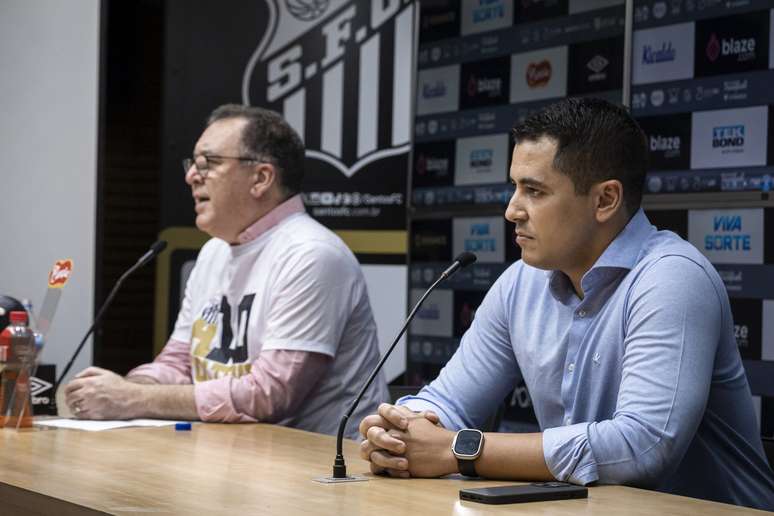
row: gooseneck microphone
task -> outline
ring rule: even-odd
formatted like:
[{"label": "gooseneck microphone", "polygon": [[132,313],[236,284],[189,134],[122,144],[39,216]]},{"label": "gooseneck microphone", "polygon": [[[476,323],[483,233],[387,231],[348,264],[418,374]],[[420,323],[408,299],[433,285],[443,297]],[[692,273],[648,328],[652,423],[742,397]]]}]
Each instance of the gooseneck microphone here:
[{"label": "gooseneck microphone", "polygon": [[88,330],[61,374],[53,389],[54,394],[69,371],[85,343],[98,325],[103,315],[125,279],[138,269],[151,261],[166,248],[168,242],[161,240],[151,245],[150,249],[143,255],[138,260],[135,264],[131,267],[119,278],[98,312],[91,326]]},{"label": "gooseneck microphone", "polygon": [[475,262],[477,258],[473,253],[463,252],[456,257],[454,261],[426,291],[416,304],[410,313],[405,323],[384,355],[374,369],[347,412],[342,416],[337,435],[337,452],[333,467],[332,479],[348,479],[345,461],[343,455],[343,440],[346,424],[358,405],[367,389],[368,389],[411,322],[419,308],[431,292],[442,282],[459,270]]}]

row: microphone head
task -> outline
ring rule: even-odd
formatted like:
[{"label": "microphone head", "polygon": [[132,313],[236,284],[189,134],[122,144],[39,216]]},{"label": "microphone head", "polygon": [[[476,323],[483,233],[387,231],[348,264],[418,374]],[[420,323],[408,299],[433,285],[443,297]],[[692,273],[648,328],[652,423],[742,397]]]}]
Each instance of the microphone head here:
[{"label": "microphone head", "polygon": [[163,251],[167,246],[167,241],[162,240],[155,242],[150,248],[154,256],[157,255]]},{"label": "microphone head", "polygon": [[459,262],[460,268],[464,268],[473,263],[476,262],[477,258],[476,255],[470,252],[463,252],[456,257],[454,261]]}]

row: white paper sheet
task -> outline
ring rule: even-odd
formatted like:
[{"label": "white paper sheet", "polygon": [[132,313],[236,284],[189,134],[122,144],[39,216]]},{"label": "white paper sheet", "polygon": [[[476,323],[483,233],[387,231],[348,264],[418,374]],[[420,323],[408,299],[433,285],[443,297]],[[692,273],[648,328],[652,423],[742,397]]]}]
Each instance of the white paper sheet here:
[{"label": "white paper sheet", "polygon": [[100,431],[120,428],[137,427],[156,427],[171,426],[179,421],[147,419],[121,420],[105,420],[101,421],[93,420],[63,419],[34,420],[34,425],[39,426],[48,426],[60,428],[72,429],[90,431]]}]

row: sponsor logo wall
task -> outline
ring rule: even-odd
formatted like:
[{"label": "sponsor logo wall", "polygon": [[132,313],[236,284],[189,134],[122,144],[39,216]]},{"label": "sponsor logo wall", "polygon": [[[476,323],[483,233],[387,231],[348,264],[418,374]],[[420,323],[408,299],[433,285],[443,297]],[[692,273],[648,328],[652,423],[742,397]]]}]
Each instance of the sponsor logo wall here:
[{"label": "sponsor logo wall", "polygon": [[508,166],[508,134],[501,134],[459,139],[457,142],[454,179],[455,185],[468,185],[494,183],[502,183],[507,180]]},{"label": "sponsor logo wall", "polygon": [[463,0],[461,6],[461,31],[462,35],[472,34],[504,28],[511,26],[513,19],[513,0]]},{"label": "sponsor logo wall", "polygon": [[770,12],[770,21],[769,28],[770,32],[769,37],[769,68],[774,68],[774,37],[771,36],[772,27],[774,27],[774,8]]},{"label": "sponsor logo wall", "polygon": [[568,0],[521,0],[515,2],[515,23],[519,23],[532,22],[566,15],[568,8]]},{"label": "sponsor logo wall", "polygon": [[690,164],[691,136],[691,113],[680,114],[662,117],[652,117],[642,118],[638,121],[647,138],[649,153],[649,165],[652,170],[683,170],[689,168]]},{"label": "sponsor logo wall", "polygon": [[[428,296],[422,306],[418,311],[414,319],[411,324],[411,333],[417,335],[422,335],[442,337],[452,337],[453,333],[452,315],[453,313],[453,291],[446,289],[437,289]],[[412,289],[410,293],[410,303],[413,307],[425,292],[421,289]]]},{"label": "sponsor logo wall", "polygon": [[416,112],[421,115],[451,111],[458,109],[460,65],[451,65],[431,69],[421,70],[418,74]]},{"label": "sponsor logo wall", "polygon": [[569,46],[568,91],[569,95],[582,94],[622,88],[623,56],[620,50],[623,46],[624,42],[622,37],[583,43]]},{"label": "sponsor logo wall", "polygon": [[412,180],[412,185],[416,187],[431,186],[440,186],[452,184],[455,167],[455,141],[450,141],[417,144],[414,146]]},{"label": "sponsor logo wall", "polygon": [[691,168],[717,168],[741,166],[760,166],[766,164],[767,137],[767,105],[748,108],[698,112],[693,113],[691,144]]},{"label": "sponsor logo wall", "polygon": [[764,218],[763,209],[739,209],[737,210],[689,210],[688,215],[688,240],[706,256],[708,260],[714,264],[762,264],[764,255]]},{"label": "sponsor logo wall", "polygon": [[569,0],[569,13],[574,14],[621,5],[625,3],[625,0]]},{"label": "sponsor logo wall", "polygon": [[459,4],[458,0],[434,0],[423,5],[420,17],[420,39],[423,41],[433,41],[458,36],[460,31]]},{"label": "sponsor logo wall", "polygon": [[694,22],[635,31],[633,37],[632,82],[635,85],[683,79],[693,78],[694,39]]},{"label": "sponsor logo wall", "polygon": [[412,222],[411,251],[411,257],[413,261],[420,262],[446,262],[451,260],[452,237],[451,230],[451,221],[447,220],[418,220]]},{"label": "sponsor logo wall", "polygon": [[763,300],[762,307],[762,339],[761,360],[767,360],[774,361],[774,300],[770,300]]},{"label": "sponsor logo wall", "polygon": [[762,305],[762,300],[758,299],[731,298],[730,302],[734,323],[734,333],[740,353],[743,359],[754,360],[761,360],[761,353]]},{"label": "sponsor logo wall", "polygon": [[568,50],[567,46],[557,47],[516,54],[511,57],[511,81],[510,102],[515,103],[551,98],[564,97],[567,92],[567,66]]},{"label": "sponsor logo wall", "polygon": [[698,77],[767,69],[769,48],[765,44],[768,37],[769,23],[756,12],[742,15],[700,21],[696,21],[695,75]]},{"label": "sponsor logo wall", "polygon": [[472,63],[463,64],[461,68],[460,109],[468,109],[508,103],[509,86],[508,57],[504,56],[499,58]]},{"label": "sponsor logo wall", "polygon": [[495,217],[455,218],[453,222],[453,257],[465,251],[476,253],[479,263],[502,263],[505,259],[504,247],[505,243],[505,219],[501,216]]}]

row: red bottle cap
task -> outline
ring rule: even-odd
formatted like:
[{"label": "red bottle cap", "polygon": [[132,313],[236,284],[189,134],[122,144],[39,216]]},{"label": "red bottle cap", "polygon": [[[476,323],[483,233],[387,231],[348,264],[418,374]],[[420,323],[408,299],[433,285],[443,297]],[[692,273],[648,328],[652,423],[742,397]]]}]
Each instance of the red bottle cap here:
[{"label": "red bottle cap", "polygon": [[10,311],[10,323],[27,323],[27,313],[24,311]]}]

